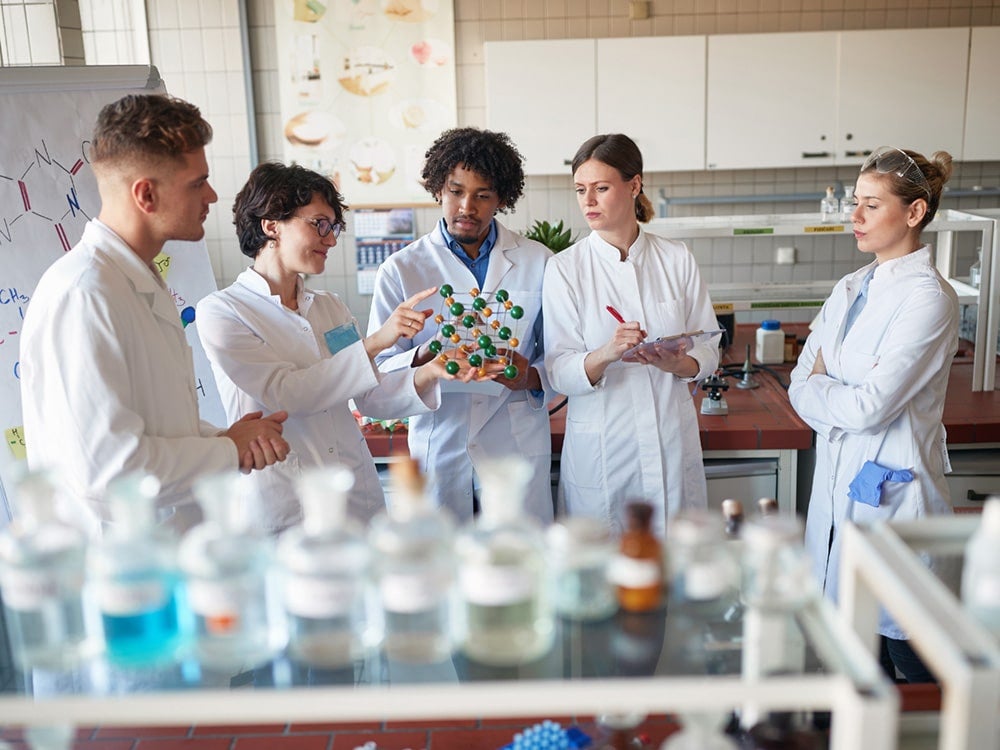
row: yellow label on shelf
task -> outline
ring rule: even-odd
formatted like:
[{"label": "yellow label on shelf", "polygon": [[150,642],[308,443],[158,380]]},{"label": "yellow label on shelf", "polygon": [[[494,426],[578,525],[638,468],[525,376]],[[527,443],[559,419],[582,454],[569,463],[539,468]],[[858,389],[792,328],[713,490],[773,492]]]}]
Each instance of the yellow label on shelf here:
[{"label": "yellow label on shelf", "polygon": [[713,309],[715,313],[721,313],[725,314],[734,312],[734,307],[733,303],[713,303]]},{"label": "yellow label on shelf", "polygon": [[26,452],[23,428],[22,426],[7,428],[5,431],[5,435],[8,446],[16,459],[21,460],[26,460]]},{"label": "yellow label on shelf", "polygon": [[806,233],[820,233],[843,232],[845,231],[845,225],[820,225],[818,226],[807,226],[802,230]]}]

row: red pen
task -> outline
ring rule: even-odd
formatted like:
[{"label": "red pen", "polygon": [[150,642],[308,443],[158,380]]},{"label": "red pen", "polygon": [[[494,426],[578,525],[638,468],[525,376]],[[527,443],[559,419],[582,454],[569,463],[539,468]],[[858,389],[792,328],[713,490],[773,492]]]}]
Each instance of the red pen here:
[{"label": "red pen", "polygon": [[[607,305],[606,310],[621,324],[625,324],[626,322],[622,315],[611,305]],[[640,332],[643,338],[646,338],[647,334],[645,330],[640,329]]]}]

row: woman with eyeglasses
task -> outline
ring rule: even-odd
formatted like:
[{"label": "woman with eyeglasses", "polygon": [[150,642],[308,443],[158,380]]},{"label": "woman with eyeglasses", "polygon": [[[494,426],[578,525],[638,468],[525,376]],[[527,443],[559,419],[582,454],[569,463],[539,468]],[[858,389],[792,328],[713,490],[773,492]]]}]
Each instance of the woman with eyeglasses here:
[{"label": "woman with eyeglasses", "polygon": [[[958,346],[958,301],[954,290],[935,268],[930,247],[921,243],[920,234],[937,212],[943,187],[952,173],[951,155],[938,151],[930,161],[916,152],[884,147],[867,157],[857,178],[852,222],[858,249],[872,261],[839,281],[821,311],[791,377],[790,400],[797,412],[816,432],[816,464],[806,526],[806,540],[816,575],[828,596],[836,601],[842,530],[847,522],[862,524],[951,513],[950,497],[944,474],[949,466],[942,416],[951,363]],[[929,681],[933,678],[907,644],[905,633],[883,612],[879,625],[886,668],[893,664],[908,681]]]},{"label": "woman with eyeglasses", "polygon": [[234,202],[233,213],[241,250],[254,261],[231,286],[207,296],[197,305],[196,326],[215,376],[226,412],[233,420],[276,403],[289,413],[283,432],[291,450],[285,461],[245,477],[246,496],[255,527],[275,534],[302,519],[293,484],[303,469],[337,463],[353,469],[356,483],[350,494],[349,514],[365,523],[386,504],[371,455],[347,402],[352,398],[368,417],[397,418],[436,409],[441,402],[437,379],[450,378],[439,361],[389,374],[380,374],[371,358],[401,337],[411,337],[423,328],[425,314],[412,308],[436,289],[425,290],[402,303],[379,331],[364,339],[350,311],[336,294],[306,288],[302,276],[321,274],[344,226],[345,204],[330,179],[300,166],[264,163],[255,168]]}]

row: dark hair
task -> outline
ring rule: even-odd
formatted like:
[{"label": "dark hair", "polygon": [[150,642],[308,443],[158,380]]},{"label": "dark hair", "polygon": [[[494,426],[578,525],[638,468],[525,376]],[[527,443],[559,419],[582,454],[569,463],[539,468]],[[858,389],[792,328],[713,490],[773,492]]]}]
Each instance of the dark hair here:
[{"label": "dark hair", "polygon": [[247,181],[235,198],[232,210],[241,252],[251,258],[255,258],[270,238],[265,234],[261,223],[262,219],[287,220],[298,208],[308,205],[318,192],[335,211],[335,223],[343,224],[344,213],[348,208],[331,180],[314,171],[298,165],[287,166],[277,162],[265,162],[258,165],[250,174]]},{"label": "dark hair", "polygon": [[159,162],[180,160],[183,154],[202,148],[212,140],[212,128],[202,117],[198,108],[189,102],[165,95],[140,95],[130,94],[103,107],[98,116],[90,148],[90,160],[97,167],[109,163],[125,163],[136,160]]},{"label": "dark hair", "polygon": [[512,209],[523,192],[524,178],[522,164],[523,158],[505,133],[466,127],[447,130],[430,146],[425,155],[425,164],[421,175],[425,189],[439,202],[446,180],[457,166],[474,172],[490,182],[492,189],[497,193],[501,206],[501,211]]},{"label": "dark hair", "polygon": [[911,158],[926,180],[930,194],[919,184],[900,176],[893,172],[878,172],[874,163],[861,174],[875,172],[888,185],[891,193],[899,197],[906,206],[921,198],[927,201],[928,209],[919,226],[920,231],[926,227],[933,219],[938,209],[944,186],[951,177],[953,170],[952,157],[947,151],[936,151],[930,161],[920,153],[904,149],[898,149]]},{"label": "dark hair", "polygon": [[638,175],[640,179],[640,190],[635,200],[635,214],[638,221],[647,222],[655,216],[652,204],[643,192],[642,181],[643,166],[642,155],[638,147],[632,139],[625,135],[615,133],[594,136],[581,145],[572,161],[572,171],[574,175],[581,165],[592,158],[617,170],[626,182]]}]

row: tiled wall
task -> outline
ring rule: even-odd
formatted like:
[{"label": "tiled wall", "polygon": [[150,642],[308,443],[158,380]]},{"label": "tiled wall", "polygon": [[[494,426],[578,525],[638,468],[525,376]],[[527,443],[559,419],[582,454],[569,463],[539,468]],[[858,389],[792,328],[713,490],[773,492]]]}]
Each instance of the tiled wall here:
[{"label": "tiled wall", "polygon": [[0,5],[0,65],[8,66],[19,65],[59,65],[62,61],[53,0],[1,0]]}]

